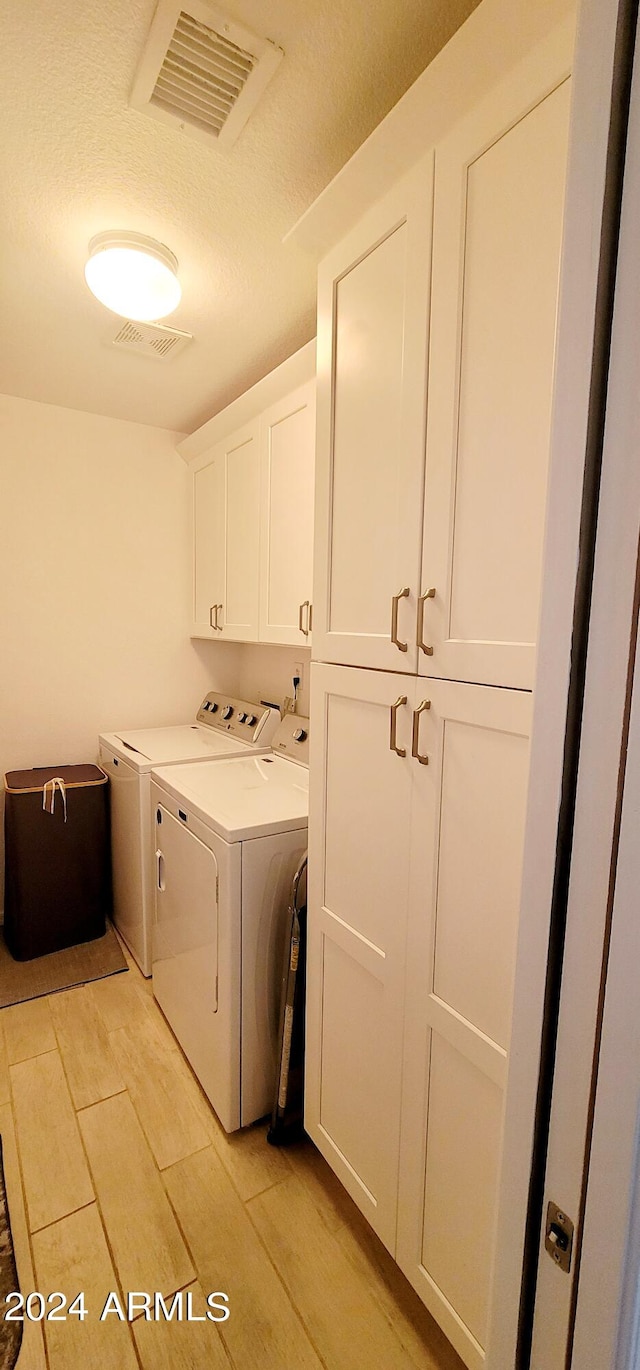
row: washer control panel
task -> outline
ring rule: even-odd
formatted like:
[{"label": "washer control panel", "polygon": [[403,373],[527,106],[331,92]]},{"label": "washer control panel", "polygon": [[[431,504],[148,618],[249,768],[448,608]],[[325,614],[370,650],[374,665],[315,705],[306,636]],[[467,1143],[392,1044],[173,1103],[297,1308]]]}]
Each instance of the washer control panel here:
[{"label": "washer control panel", "polygon": [[211,691],[204,699],[196,715],[197,723],[228,734],[249,744],[269,748],[280,723],[279,711],[268,706],[238,699]]},{"label": "washer control panel", "polygon": [[296,714],[286,714],[279,724],[272,743],[272,751],[307,766],[309,761],[309,719]]}]

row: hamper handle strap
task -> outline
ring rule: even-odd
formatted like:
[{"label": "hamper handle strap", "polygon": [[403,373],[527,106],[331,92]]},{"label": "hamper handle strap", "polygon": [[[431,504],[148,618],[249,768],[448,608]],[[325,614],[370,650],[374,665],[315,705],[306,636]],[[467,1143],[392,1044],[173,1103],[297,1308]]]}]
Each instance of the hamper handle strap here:
[{"label": "hamper handle strap", "polygon": [[67,812],[66,789],[64,780],[60,777],[54,777],[43,784],[43,802],[42,806],[43,810],[53,815],[55,808],[55,802],[56,788],[60,792],[62,799],[65,824],[67,820]]}]

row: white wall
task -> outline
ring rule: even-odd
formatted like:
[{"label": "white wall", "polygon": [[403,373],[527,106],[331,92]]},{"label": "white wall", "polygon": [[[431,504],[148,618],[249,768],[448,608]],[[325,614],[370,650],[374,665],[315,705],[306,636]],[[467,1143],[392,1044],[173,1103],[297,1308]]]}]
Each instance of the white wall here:
[{"label": "white wall", "polygon": [[[250,699],[266,698],[280,704],[290,692],[294,663],[305,667],[298,712],[308,713],[309,650],[208,642],[189,639],[190,565],[188,510],[189,470],[174,449],[179,436],[166,430],[0,395],[0,778],[9,769],[95,760],[98,732],[184,721],[192,717],[205,690],[215,687]],[[0,908],[2,903],[2,840],[0,834]]]},{"label": "white wall", "polygon": [[12,768],[94,760],[98,731],[182,721],[191,717],[207,688],[237,690],[240,648],[234,644],[191,643],[188,634],[189,583],[188,470],[174,449],[177,435],[160,429],[0,395],[0,775]]},{"label": "white wall", "polygon": [[310,649],[298,647],[288,647],[263,644],[257,645],[241,645],[238,678],[241,697],[258,701],[262,699],[283,707],[285,696],[292,696],[292,678],[295,666],[302,666],[302,683],[298,693],[297,712],[309,716],[309,699]]}]

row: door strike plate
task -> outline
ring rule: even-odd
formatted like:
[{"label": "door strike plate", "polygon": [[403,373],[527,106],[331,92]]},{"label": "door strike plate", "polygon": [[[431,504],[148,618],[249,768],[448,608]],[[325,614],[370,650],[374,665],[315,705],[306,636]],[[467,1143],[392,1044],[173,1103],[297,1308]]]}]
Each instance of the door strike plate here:
[{"label": "door strike plate", "polygon": [[554,1202],[548,1202],[545,1235],[545,1248],[557,1265],[565,1272],[570,1271],[574,1231],[574,1224]]}]

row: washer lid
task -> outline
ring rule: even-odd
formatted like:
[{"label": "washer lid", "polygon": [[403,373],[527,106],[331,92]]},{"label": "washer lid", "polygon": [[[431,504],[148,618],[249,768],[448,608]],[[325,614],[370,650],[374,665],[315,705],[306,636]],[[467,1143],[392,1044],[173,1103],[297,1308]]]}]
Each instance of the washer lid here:
[{"label": "washer lid", "polygon": [[308,819],[308,797],[309,775],[306,767],[278,756],[267,754],[219,761],[214,764],[180,765],[152,771],[152,778],[176,800],[188,814],[192,812],[229,843],[305,827]]},{"label": "washer lid", "polygon": [[152,766],[181,762],[212,759],[220,756],[229,757],[243,755],[249,748],[249,744],[228,734],[194,724],[127,731],[103,735],[100,740],[141,771],[150,770]]}]

